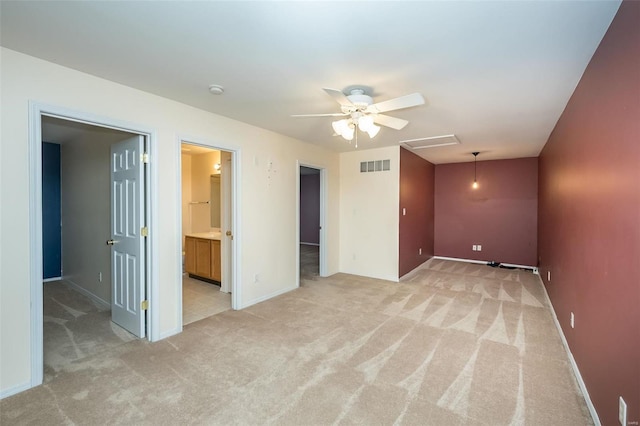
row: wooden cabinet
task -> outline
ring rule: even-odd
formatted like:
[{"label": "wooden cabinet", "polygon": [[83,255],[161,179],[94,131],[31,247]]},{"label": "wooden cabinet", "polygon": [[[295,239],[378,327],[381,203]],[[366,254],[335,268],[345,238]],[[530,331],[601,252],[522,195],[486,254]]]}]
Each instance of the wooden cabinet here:
[{"label": "wooden cabinet", "polygon": [[185,271],[196,278],[202,278],[219,282],[221,281],[221,252],[219,240],[214,240],[187,236],[185,240]]}]

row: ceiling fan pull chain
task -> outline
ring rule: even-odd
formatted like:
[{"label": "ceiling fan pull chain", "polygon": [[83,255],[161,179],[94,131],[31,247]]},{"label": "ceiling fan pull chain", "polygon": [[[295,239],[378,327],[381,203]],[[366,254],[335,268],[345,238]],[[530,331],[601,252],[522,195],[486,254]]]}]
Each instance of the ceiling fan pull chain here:
[{"label": "ceiling fan pull chain", "polygon": [[358,146],[358,126],[356,122],[355,124],[355,148],[359,147]]}]

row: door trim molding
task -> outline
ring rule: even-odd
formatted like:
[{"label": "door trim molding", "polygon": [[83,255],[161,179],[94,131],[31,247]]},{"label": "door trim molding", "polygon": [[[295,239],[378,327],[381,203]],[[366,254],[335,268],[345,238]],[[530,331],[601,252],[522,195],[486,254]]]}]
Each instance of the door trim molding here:
[{"label": "door trim molding", "polygon": [[[240,257],[242,236],[241,210],[242,186],[239,178],[241,174],[241,149],[233,144],[223,141],[215,141],[195,136],[178,134],[175,140],[176,176],[176,230],[182,230],[182,180],[181,147],[183,143],[231,153],[231,212],[232,222],[231,229],[234,240],[231,250],[231,308],[236,311],[244,308],[242,296],[241,261]],[[177,239],[176,246],[177,283],[181,283],[176,288],[176,298],[178,305],[176,311],[178,328],[169,334],[177,334],[183,330],[182,303],[182,232]]]},{"label": "door trim molding", "polygon": [[41,120],[43,116],[48,116],[76,122],[128,132],[145,136],[147,150],[152,161],[144,174],[148,184],[146,219],[150,232],[147,242],[148,260],[146,267],[146,291],[150,298],[149,317],[147,324],[147,338],[151,341],[159,340],[159,310],[155,308],[158,298],[158,239],[154,237],[158,211],[157,194],[158,171],[154,160],[157,143],[157,136],[155,130],[144,126],[86,112],[74,110],[59,106],[46,104],[30,100],[28,120],[29,162],[29,274],[31,306],[30,311],[30,343],[31,373],[30,388],[43,383],[43,300],[42,277],[42,156],[41,152],[42,136]]}]

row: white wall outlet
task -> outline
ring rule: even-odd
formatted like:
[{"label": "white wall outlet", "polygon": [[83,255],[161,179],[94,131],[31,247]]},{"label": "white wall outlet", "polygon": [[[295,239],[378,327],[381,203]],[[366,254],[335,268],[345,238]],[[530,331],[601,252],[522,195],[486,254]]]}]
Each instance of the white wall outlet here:
[{"label": "white wall outlet", "polygon": [[627,405],[623,398],[620,395],[619,400],[619,421],[622,426],[626,426],[627,424]]},{"label": "white wall outlet", "polygon": [[422,255],[422,248],[419,248],[419,255]]},{"label": "white wall outlet", "polygon": [[551,278],[550,271],[547,271],[547,281],[550,282],[551,280]]},{"label": "white wall outlet", "polygon": [[572,329],[575,328],[575,317],[573,312],[571,312],[570,317],[570,324]]},{"label": "white wall outlet", "polygon": [[482,246],[481,245],[477,245],[477,251],[481,251],[482,250]]},{"label": "white wall outlet", "polygon": [[255,273],[257,274],[254,274],[254,283],[258,283],[260,278],[259,274]]},{"label": "white wall outlet", "polygon": [[477,245],[472,245],[472,251],[477,251]]},{"label": "white wall outlet", "polygon": [[99,282],[102,282],[103,280],[102,272],[99,272]]},{"label": "white wall outlet", "polygon": [[406,208],[403,208],[402,211],[403,216],[406,216]]}]

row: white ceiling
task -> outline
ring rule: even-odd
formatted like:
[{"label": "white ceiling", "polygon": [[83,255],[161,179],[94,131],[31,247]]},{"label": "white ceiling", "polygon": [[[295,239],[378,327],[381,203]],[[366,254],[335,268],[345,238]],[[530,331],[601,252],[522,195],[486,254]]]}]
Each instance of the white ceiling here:
[{"label": "white ceiling", "polygon": [[62,145],[73,143],[83,138],[87,133],[93,135],[107,134],[114,135],[120,135],[123,139],[129,136],[134,136],[132,134],[118,130],[102,127],[47,116],[43,116],[41,124],[42,141],[46,142],[55,143]]},{"label": "white ceiling", "polygon": [[[1,1],[0,10],[2,46],[267,129],[339,151],[355,149],[339,137],[332,137],[331,118],[291,118],[291,114],[339,112],[339,105],[322,90],[323,86],[342,90],[353,86],[364,86],[376,102],[419,91],[426,98],[426,105],[387,113],[411,121],[402,131],[384,128],[373,141],[361,133],[359,149],[396,145],[400,140],[455,134],[462,144],[414,151],[434,163],[473,161],[472,151],[480,151],[479,160],[537,156],[542,148],[618,8],[620,0],[606,1],[361,2],[113,2]],[[210,84],[223,85],[226,93],[218,97],[207,92]]]}]

